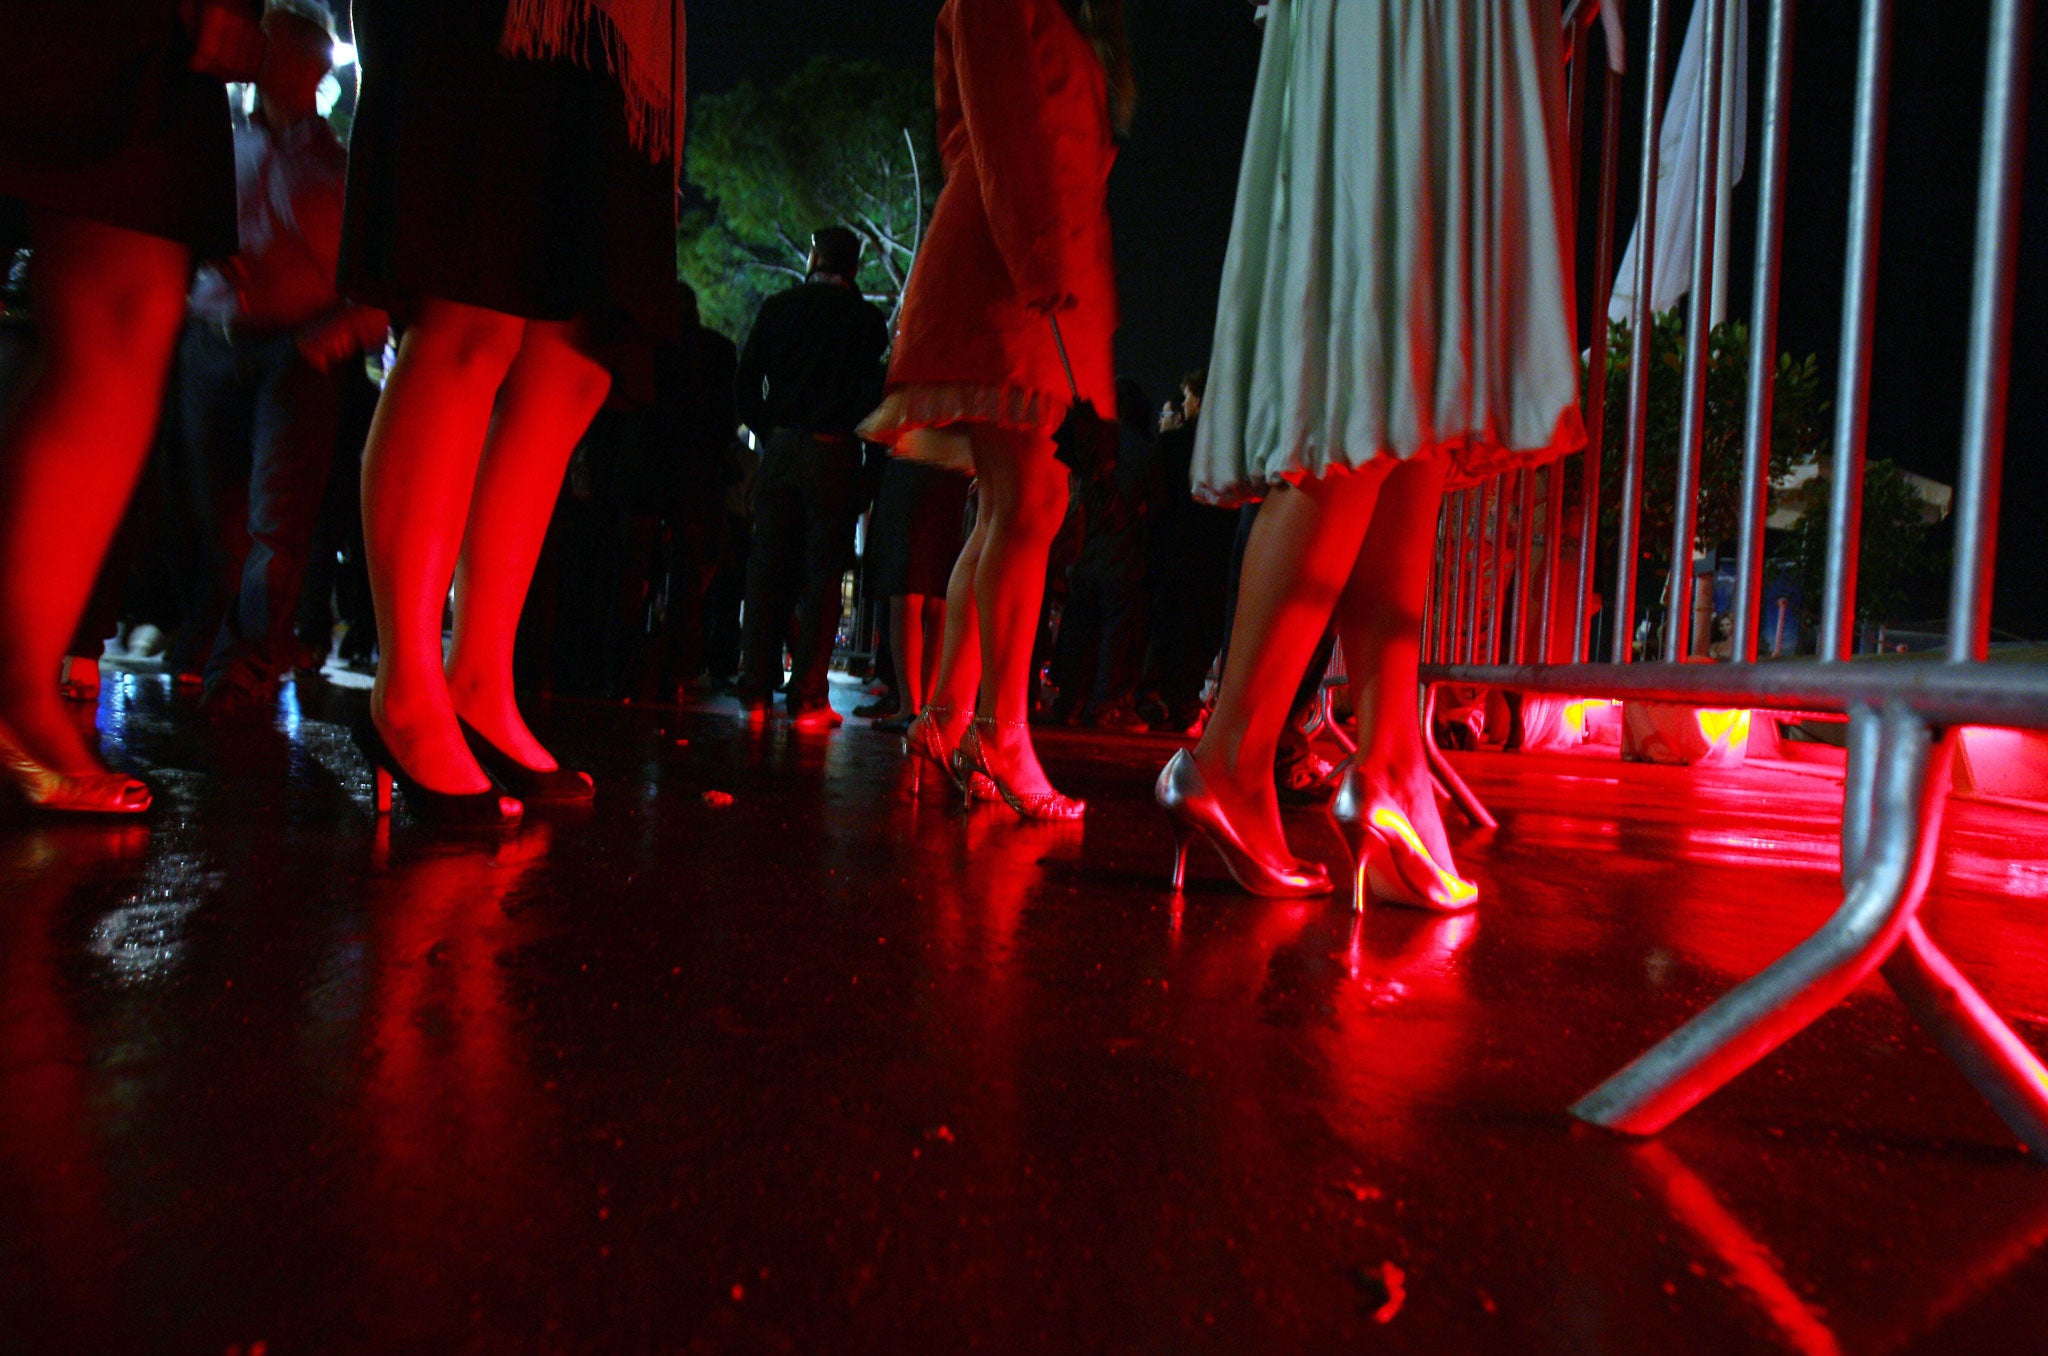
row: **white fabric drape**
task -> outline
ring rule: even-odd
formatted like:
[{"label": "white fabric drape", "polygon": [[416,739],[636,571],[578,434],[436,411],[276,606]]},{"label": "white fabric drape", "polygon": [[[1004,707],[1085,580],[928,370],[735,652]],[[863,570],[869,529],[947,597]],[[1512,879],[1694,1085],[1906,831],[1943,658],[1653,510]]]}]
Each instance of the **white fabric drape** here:
[{"label": "white fabric drape", "polygon": [[[1695,225],[1698,217],[1697,176],[1704,143],[1705,0],[1696,0],[1681,55],[1667,96],[1659,138],[1655,246],[1651,292],[1651,311],[1662,312],[1677,304],[1689,290]],[[1718,184],[1714,230],[1716,264],[1710,323],[1725,319],[1733,191],[1745,172],[1748,128],[1747,0],[1715,0],[1724,4],[1717,168]],[[1608,317],[1628,321],[1634,304],[1641,221],[1632,231],[1614,285]]]}]

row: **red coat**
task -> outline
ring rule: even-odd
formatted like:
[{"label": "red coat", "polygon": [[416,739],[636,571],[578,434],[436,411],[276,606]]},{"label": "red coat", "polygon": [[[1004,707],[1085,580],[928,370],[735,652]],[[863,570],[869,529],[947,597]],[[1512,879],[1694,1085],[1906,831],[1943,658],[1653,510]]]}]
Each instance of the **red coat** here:
[{"label": "red coat", "polygon": [[1058,0],[948,0],[937,22],[935,73],[939,137],[947,178],[907,288],[887,387],[892,394],[869,432],[886,440],[905,429],[975,418],[1013,424],[1056,425],[1071,400],[1046,312],[1055,309],[1082,395],[1106,415],[1115,412],[1112,343],[1117,317],[1111,236],[1106,210],[1107,180],[1115,155],[1102,65]]}]

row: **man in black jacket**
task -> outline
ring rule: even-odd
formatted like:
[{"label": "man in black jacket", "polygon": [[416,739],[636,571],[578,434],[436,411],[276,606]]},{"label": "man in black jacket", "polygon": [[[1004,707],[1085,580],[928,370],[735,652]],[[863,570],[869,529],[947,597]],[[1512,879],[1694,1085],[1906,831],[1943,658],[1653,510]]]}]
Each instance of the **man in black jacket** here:
[{"label": "man in black jacket", "polygon": [[888,336],[886,317],[857,290],[862,242],[852,231],[835,225],[814,234],[807,281],[764,302],[740,358],[736,389],[740,419],[756,434],[761,451],[747,579],[744,652],[738,693],[751,721],[763,719],[780,674],[785,632],[792,662],[785,708],[802,728],[828,728],[840,722],[828,701],[828,671],[840,617],[842,580],[853,556],[854,528],[865,501],[862,445],[852,430],[880,401]]}]

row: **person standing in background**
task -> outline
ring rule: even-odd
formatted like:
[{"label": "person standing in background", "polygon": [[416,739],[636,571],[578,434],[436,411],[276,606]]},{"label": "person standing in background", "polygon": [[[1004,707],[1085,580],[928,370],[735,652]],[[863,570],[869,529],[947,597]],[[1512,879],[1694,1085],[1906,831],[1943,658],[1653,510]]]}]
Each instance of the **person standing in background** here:
[{"label": "person standing in background", "polygon": [[785,635],[791,663],[785,709],[798,728],[825,729],[841,723],[829,702],[829,668],[841,615],[843,579],[854,555],[856,523],[868,500],[862,445],[853,428],[879,397],[888,334],[887,319],[857,288],[863,242],[845,226],[829,226],[814,233],[806,281],[764,301],[741,354],[736,385],[739,416],[760,443],[744,622],[744,656],[738,696],[751,722],[765,718],[770,697],[781,681]]},{"label": "person standing in background", "polygon": [[338,433],[344,364],[383,340],[389,322],[381,310],[345,302],[335,291],[347,153],[317,107],[318,90],[332,68],[333,20],[320,0],[272,0],[263,22],[264,54],[256,83],[258,107],[235,132],[239,245],[236,255],[200,269],[180,350],[173,404],[195,479],[194,507],[217,584],[199,589],[213,602],[191,620],[219,630],[206,663],[200,710],[214,720],[269,712],[279,680],[296,655],[296,610]]}]

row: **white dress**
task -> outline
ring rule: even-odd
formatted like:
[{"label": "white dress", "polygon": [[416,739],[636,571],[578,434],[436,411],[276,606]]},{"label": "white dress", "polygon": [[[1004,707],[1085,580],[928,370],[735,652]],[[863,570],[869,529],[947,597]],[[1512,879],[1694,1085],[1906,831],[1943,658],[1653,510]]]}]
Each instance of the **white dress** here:
[{"label": "white dress", "polygon": [[1585,440],[1579,412],[1560,19],[1556,0],[1279,0],[1270,7],[1224,274],[1210,372],[1193,469],[1195,497],[1224,505],[1261,497],[1273,486],[1388,457],[1449,456],[1456,481],[1574,451]]}]

